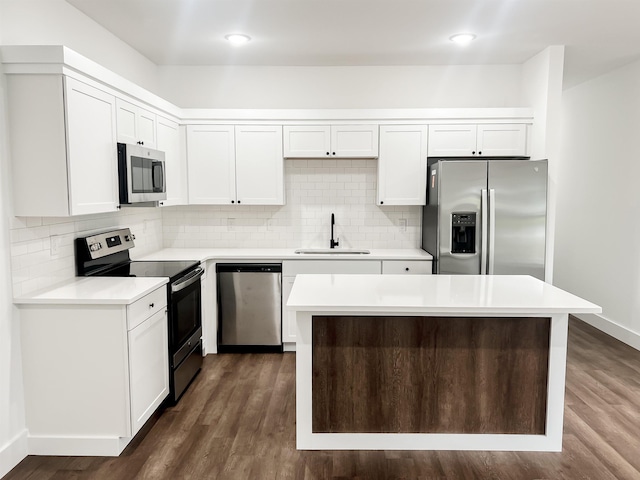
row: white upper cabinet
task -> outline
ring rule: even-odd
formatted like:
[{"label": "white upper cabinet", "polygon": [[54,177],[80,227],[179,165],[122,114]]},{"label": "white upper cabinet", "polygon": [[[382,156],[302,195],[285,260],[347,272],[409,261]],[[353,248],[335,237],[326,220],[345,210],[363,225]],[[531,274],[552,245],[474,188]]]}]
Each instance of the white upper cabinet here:
[{"label": "white upper cabinet", "polygon": [[378,163],[378,205],[425,205],[426,201],[427,139],[427,125],[380,125],[380,153]]},{"label": "white upper cabinet", "polygon": [[259,205],[284,205],[284,164],[282,152],[282,126],[272,126],[188,125],[187,130],[187,149],[189,188],[189,204],[236,204]]},{"label": "white upper cabinet", "polygon": [[484,156],[527,156],[527,129],[525,124],[487,124],[477,126],[477,143],[478,153]]},{"label": "white upper cabinet", "polygon": [[378,125],[327,125],[323,126],[284,126],[284,158],[378,158]]},{"label": "white upper cabinet", "polygon": [[154,113],[132,104],[121,99],[117,99],[117,120],[118,142],[122,143],[139,144],[151,148],[157,148],[156,127],[157,117]]},{"label": "white upper cabinet", "polygon": [[253,205],[284,205],[284,167],[282,143],[282,126],[235,126],[236,161],[236,181],[237,203]]},{"label": "white upper cabinet", "polygon": [[159,203],[164,206],[175,205],[184,205],[188,203],[187,177],[186,155],[185,146],[185,128],[170,120],[160,116],[157,116],[157,149],[165,153],[165,163],[166,179],[167,199]]},{"label": "white upper cabinet", "polygon": [[323,126],[283,126],[284,152],[284,158],[316,158],[329,157],[331,152],[331,127],[327,125]]},{"label": "white upper cabinet", "polygon": [[429,149],[428,156],[433,157],[457,157],[480,156],[527,156],[527,127],[523,124],[476,124],[471,125],[429,125]]},{"label": "white upper cabinet", "polygon": [[378,125],[335,125],[331,127],[331,155],[340,158],[378,158]]},{"label": "white upper cabinet", "polygon": [[236,202],[235,177],[235,135],[233,126],[223,125],[188,125],[187,130],[188,197],[190,204],[230,204]]},{"label": "white upper cabinet", "polygon": [[470,156],[476,154],[476,143],[477,129],[476,125],[429,125],[429,135],[428,156]]},{"label": "white upper cabinet", "polygon": [[7,75],[11,149],[12,155],[14,210],[15,216],[67,216],[115,211],[118,207],[117,161],[115,97],[94,87],[74,79],[60,75]]}]

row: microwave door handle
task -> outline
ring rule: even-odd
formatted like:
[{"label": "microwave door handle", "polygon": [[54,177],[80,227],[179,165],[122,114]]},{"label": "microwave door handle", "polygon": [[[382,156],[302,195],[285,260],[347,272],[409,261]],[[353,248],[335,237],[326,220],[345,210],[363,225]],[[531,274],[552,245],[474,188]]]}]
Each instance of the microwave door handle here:
[{"label": "microwave door handle", "polygon": [[488,239],[488,198],[487,189],[481,189],[481,245],[480,274],[485,275],[487,274],[487,261]]}]

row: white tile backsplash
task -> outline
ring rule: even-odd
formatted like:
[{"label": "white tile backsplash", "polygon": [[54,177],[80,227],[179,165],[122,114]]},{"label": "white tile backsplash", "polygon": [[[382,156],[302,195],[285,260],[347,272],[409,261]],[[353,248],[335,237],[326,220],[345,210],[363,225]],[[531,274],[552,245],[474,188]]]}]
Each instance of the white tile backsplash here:
[{"label": "white tile backsplash", "polygon": [[197,205],[160,208],[125,208],[118,212],[65,218],[37,217],[11,217],[10,222],[12,276],[14,296],[23,295],[74,277],[76,273],[74,243],[75,238],[111,228],[129,227],[136,236],[136,245],[130,255],[135,259],[164,247],[256,248],[295,248],[328,247],[330,236],[330,215],[334,212],[336,220],[335,236],[340,238],[340,246],[347,248],[419,248],[421,208],[416,206],[376,206],[377,160],[285,160],[286,206],[209,206]]},{"label": "white tile backsplash", "polygon": [[162,214],[159,208],[124,208],[119,212],[64,218],[42,217],[11,217],[10,222],[12,276],[14,296],[26,294],[71,278],[76,275],[74,241],[77,237],[112,228],[129,227],[136,236],[135,247],[131,252],[132,257],[138,257],[162,248]]},{"label": "white tile backsplash", "polygon": [[[335,236],[340,237],[340,246],[347,248],[418,248],[420,244],[420,226],[421,206],[376,206],[377,160],[285,160],[286,206],[210,205],[170,207],[162,210],[164,247],[204,247],[221,248],[236,247],[295,248],[328,247],[330,236],[330,214],[334,212],[336,220]],[[406,227],[401,226],[401,219],[406,220]]]}]

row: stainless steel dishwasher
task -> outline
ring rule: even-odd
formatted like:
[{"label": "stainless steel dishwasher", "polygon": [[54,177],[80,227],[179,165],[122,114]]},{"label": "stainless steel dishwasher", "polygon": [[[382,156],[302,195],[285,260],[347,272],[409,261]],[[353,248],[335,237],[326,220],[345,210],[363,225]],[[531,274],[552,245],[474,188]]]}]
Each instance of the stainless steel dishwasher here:
[{"label": "stainless steel dishwasher", "polygon": [[229,352],[282,352],[282,301],[281,284],[282,268],[281,264],[217,264],[218,336],[218,351],[222,353]]}]

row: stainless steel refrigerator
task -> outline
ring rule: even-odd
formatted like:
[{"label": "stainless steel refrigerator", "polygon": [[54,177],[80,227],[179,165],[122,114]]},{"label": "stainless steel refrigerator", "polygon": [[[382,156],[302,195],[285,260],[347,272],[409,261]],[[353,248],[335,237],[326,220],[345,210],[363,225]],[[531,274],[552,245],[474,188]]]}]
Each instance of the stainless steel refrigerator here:
[{"label": "stainless steel refrigerator", "polygon": [[444,274],[529,274],[544,281],[547,187],[547,160],[441,160],[430,165],[428,174],[427,205],[423,208],[422,239],[422,248],[434,256],[433,273]]}]

